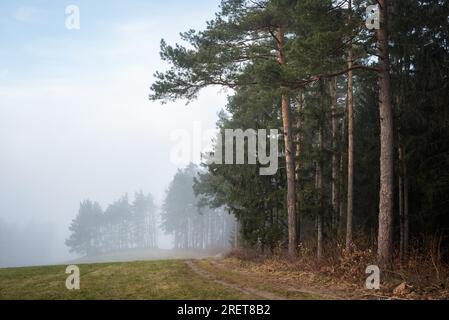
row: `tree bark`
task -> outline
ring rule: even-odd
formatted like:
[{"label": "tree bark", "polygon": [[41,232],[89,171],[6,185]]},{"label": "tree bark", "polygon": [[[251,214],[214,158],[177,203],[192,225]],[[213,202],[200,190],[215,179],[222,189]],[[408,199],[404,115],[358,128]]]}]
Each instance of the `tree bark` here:
[{"label": "tree bark", "polygon": [[[296,186],[298,193],[301,189],[300,181],[301,167],[301,151],[302,133],[302,113],[304,105],[303,89],[300,90],[297,96],[297,113],[296,118],[297,116],[296,123],[296,154],[295,165],[296,163],[295,172]],[[297,242],[300,238],[300,229],[301,231],[300,224],[301,220],[300,213],[300,204],[299,197],[297,194],[296,205],[296,213],[297,225],[296,229],[297,237]]]},{"label": "tree bark", "polygon": [[337,78],[335,77],[330,80],[329,89],[331,101],[331,108],[332,118],[331,122],[332,132],[332,171],[331,192],[332,214],[332,226],[336,234],[339,222],[339,206],[338,187],[337,183],[338,181],[337,176],[339,168],[338,169],[337,150],[337,136],[338,132],[337,119]]},{"label": "tree bark", "polygon": [[403,253],[404,258],[404,262],[407,262],[409,258],[409,211],[408,190],[408,177],[407,173],[406,152],[404,147],[403,165],[404,183],[404,193],[403,191],[404,199],[404,255]]},{"label": "tree bark", "polygon": [[234,233],[234,246],[235,248],[239,248],[240,246],[240,227],[239,221],[236,219],[235,218]]},{"label": "tree bark", "polygon": [[[354,162],[354,124],[353,101],[353,72],[351,69],[353,65],[352,33],[348,45],[348,53],[347,60],[348,70],[347,99],[348,130],[348,159],[347,204],[346,234],[346,250],[350,250],[353,238],[352,228],[353,230],[353,184]],[[351,0],[349,0],[348,8],[349,12],[349,19],[351,19],[352,11],[352,5]]]},{"label": "tree bark", "polygon": [[344,172],[344,158],[345,154],[344,151],[346,132],[347,110],[346,108],[344,113],[341,127],[340,138],[340,152],[339,174],[340,178],[339,185],[339,220],[337,233],[338,237],[343,236],[344,224],[344,218],[343,220],[345,210],[344,205],[345,203],[344,198],[345,200],[344,179],[343,180]]},{"label": "tree bark", "polygon": [[388,0],[378,0],[379,5],[380,27],[377,31],[377,37],[379,49],[379,96],[380,100],[379,104],[380,118],[380,184],[379,213],[378,248],[378,256],[379,264],[385,268],[392,268],[393,223],[393,209],[394,203],[393,194],[394,172],[393,163],[394,159],[393,136],[393,118],[391,102],[391,93],[389,69],[390,68],[388,42],[387,22],[388,16]]},{"label": "tree bark", "polygon": [[[290,257],[296,257],[297,243],[296,222],[296,194],[295,171],[295,156],[292,132],[291,110],[289,98],[286,94],[282,94],[281,101],[282,120],[283,124],[286,162],[287,184],[287,202],[288,224],[288,252]],[[286,62],[284,48],[285,46],[284,29],[281,25],[278,29],[277,37],[278,53],[278,61],[280,65],[286,65]]]},{"label": "tree bark", "polygon": [[401,171],[399,177],[399,206],[400,228],[400,257],[401,265],[407,262],[408,258],[408,242],[409,234],[408,211],[408,184],[407,171],[405,147],[402,144],[399,148],[399,158]]},{"label": "tree bark", "polygon": [[319,160],[317,161],[316,172],[316,179],[315,183],[318,194],[318,201],[316,222],[317,224],[317,258],[319,262],[322,259],[323,253],[323,192],[322,188],[323,186],[322,182],[323,166],[322,155],[324,148],[324,138],[323,125],[320,119],[319,138]]},{"label": "tree bark", "polygon": [[404,249],[404,211],[403,182],[402,159],[402,149],[401,145],[398,149],[399,159],[399,161],[401,168],[398,179],[398,192],[399,220],[399,247],[400,259],[401,267],[404,261],[403,257]]}]

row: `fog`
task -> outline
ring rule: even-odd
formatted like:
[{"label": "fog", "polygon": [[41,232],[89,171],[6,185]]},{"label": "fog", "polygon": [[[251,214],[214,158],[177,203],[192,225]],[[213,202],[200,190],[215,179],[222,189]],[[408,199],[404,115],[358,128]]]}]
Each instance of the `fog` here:
[{"label": "fog", "polygon": [[[0,5],[0,137],[0,267],[64,263],[80,257],[70,253],[64,242],[69,236],[69,225],[76,215],[82,200],[89,199],[98,201],[103,208],[125,193],[131,194],[140,190],[153,195],[157,206],[161,206],[168,185],[176,171],[184,165],[170,161],[170,153],[174,144],[170,135],[181,128],[191,133],[199,122],[203,129],[214,129],[218,111],[225,105],[227,95],[216,88],[206,89],[198,99],[186,106],[184,102],[162,104],[150,102],[148,96],[153,73],[166,67],[159,57],[159,45],[161,37],[171,43],[179,41],[179,31],[204,27],[206,20],[211,19],[220,1],[153,1],[99,1],[74,1],[80,8],[80,30],[68,30],[65,25],[67,1],[2,1]],[[172,239],[159,230],[159,248],[172,248]]]}]

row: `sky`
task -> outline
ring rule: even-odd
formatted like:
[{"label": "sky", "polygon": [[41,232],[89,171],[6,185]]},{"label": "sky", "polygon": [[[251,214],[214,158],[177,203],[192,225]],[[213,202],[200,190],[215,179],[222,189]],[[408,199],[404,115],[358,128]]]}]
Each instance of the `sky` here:
[{"label": "sky", "polygon": [[[63,242],[69,235],[68,228],[71,220],[75,217],[81,201],[85,199],[96,200],[104,207],[125,193],[130,195],[139,190],[152,193],[160,206],[171,178],[182,164],[173,162],[170,156],[175,143],[172,136],[177,130],[192,132],[199,126],[205,130],[214,129],[218,113],[226,104],[226,92],[218,88],[205,89],[198,99],[186,106],[185,100],[162,105],[148,100],[154,71],[167,69],[167,65],[159,57],[159,46],[161,38],[172,44],[179,41],[179,32],[204,28],[206,21],[213,18],[219,4],[219,0],[159,0],[19,1],[1,0],[0,8],[0,221],[17,232],[18,239],[2,245],[16,247],[21,264],[37,264],[61,262],[71,258]],[[67,5],[76,5],[80,10],[80,30],[66,29]],[[161,247],[170,247],[170,239],[162,236]]]}]

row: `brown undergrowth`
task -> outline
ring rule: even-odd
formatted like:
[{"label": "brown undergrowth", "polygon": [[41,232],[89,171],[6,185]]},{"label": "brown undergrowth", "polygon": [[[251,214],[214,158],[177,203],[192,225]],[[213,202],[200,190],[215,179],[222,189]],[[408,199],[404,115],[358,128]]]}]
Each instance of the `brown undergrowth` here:
[{"label": "brown undergrowth", "polygon": [[224,263],[244,271],[258,273],[277,277],[281,280],[295,279],[300,285],[315,288],[323,288],[337,293],[340,292],[343,297],[361,299],[449,299],[449,266],[442,261],[440,251],[435,241],[427,240],[426,241],[416,242],[410,251],[408,261],[401,264],[396,253],[393,270],[381,270],[381,286],[379,290],[367,290],[365,284],[368,275],[366,271],[367,266],[376,265],[376,253],[373,247],[362,241],[347,250],[340,244],[326,246],[325,257],[319,261],[315,258],[313,243],[301,244],[298,249],[298,259],[289,259],[284,249],[279,248],[270,254],[262,254],[256,250],[248,249],[237,249],[228,253]]}]

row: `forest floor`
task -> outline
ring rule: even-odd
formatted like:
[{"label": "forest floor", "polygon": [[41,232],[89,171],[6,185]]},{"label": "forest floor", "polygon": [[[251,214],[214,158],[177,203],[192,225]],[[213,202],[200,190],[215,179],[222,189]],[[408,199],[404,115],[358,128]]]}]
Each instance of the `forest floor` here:
[{"label": "forest floor", "polygon": [[306,299],[308,295],[313,299],[352,300],[364,300],[368,299],[383,300],[449,300],[449,278],[445,269],[439,267],[436,272],[424,261],[410,260],[409,267],[380,273],[380,288],[376,290],[370,290],[366,288],[367,278],[371,275],[366,273],[366,266],[372,265],[371,260],[360,257],[358,250],[337,262],[325,261],[318,263],[312,258],[291,260],[285,257],[277,256],[265,257],[245,252],[234,251],[227,255],[227,259],[207,259],[199,260],[195,263],[211,273],[226,279],[231,282],[258,288],[268,288],[273,292],[287,299]]},{"label": "forest floor", "polygon": [[365,290],[363,282],[349,282],[317,272],[292,270],[283,263],[248,261],[232,258],[221,259],[210,258],[198,260],[173,260],[130,262],[87,264],[79,264],[80,272],[80,290],[69,291],[65,286],[66,276],[66,265],[0,269],[0,299],[90,299],[125,299],[194,300],[215,299],[226,300],[230,299],[241,300],[283,300],[290,299],[297,300],[395,299],[423,299],[419,296],[394,294],[389,291],[379,291]]}]

